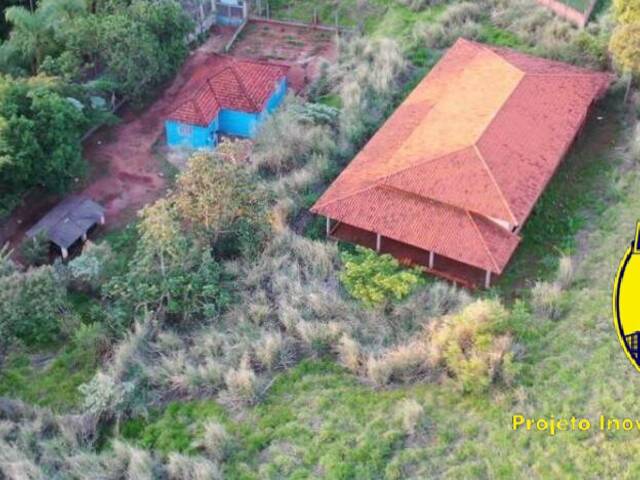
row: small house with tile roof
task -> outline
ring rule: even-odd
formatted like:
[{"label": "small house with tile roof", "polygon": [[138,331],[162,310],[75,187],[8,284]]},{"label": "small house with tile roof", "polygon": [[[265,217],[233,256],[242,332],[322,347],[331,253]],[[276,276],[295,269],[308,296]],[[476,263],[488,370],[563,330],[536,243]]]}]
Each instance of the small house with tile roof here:
[{"label": "small house with tile roof", "polygon": [[421,265],[427,271],[467,286],[490,286],[493,279],[502,274],[521,240],[520,231],[583,125],[594,102],[606,92],[611,81],[610,75],[460,39],[407,98],[312,207],[312,212],[326,217],[328,236],[391,254],[408,264]]},{"label": "small house with tile roof", "polygon": [[287,91],[287,66],[236,58],[223,55],[211,55],[209,59],[195,72],[182,90],[183,94],[179,96],[165,122],[167,143],[169,147],[213,148],[217,145],[219,134],[251,139],[268,114],[273,112],[282,103]]}]

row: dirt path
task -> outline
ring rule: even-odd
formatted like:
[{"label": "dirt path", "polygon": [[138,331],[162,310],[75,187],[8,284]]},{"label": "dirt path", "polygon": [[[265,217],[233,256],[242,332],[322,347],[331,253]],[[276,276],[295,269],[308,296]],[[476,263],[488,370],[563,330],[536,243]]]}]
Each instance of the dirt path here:
[{"label": "dirt path", "polygon": [[[164,195],[167,185],[164,173],[165,163],[154,154],[154,145],[163,134],[164,121],[175,100],[195,73],[205,65],[210,54],[222,52],[234,33],[234,27],[214,27],[208,41],[190,55],[180,72],[154,103],[140,112],[126,107],[121,113],[121,122],[113,127],[101,129],[84,143],[84,155],[89,165],[91,174],[75,192],[93,199],[106,207],[107,229],[118,228],[130,222],[141,208]],[[234,56],[286,63],[292,66],[288,80],[295,91],[301,91],[307,83],[318,76],[321,62],[334,60],[336,55],[333,33],[313,29],[251,20],[230,53]],[[15,248],[19,245],[27,229],[40,219],[60,198],[35,191],[26,197],[23,204],[0,227],[0,245],[7,241]]]},{"label": "dirt path", "polygon": [[108,224],[113,228],[129,222],[139,209],[163,195],[166,185],[161,162],[153,155],[153,146],[163,132],[164,120],[177,97],[195,69],[204,62],[209,54],[221,51],[233,33],[233,29],[217,29],[206,43],[192,53],[179,73],[171,84],[155,102],[141,113],[125,109],[120,124],[112,128],[103,130],[88,140],[85,146],[85,156],[92,164],[97,174],[81,193],[105,205]]}]

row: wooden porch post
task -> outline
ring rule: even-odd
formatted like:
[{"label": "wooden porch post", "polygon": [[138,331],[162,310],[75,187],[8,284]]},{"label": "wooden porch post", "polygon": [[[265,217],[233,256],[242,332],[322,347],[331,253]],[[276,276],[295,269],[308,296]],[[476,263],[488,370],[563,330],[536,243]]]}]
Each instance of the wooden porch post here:
[{"label": "wooden porch post", "polygon": [[87,241],[88,237],[86,231],[82,236],[82,241],[85,242]]},{"label": "wooden porch post", "polygon": [[326,217],[326,236],[328,237],[330,236],[331,222],[329,217]]},{"label": "wooden porch post", "polygon": [[491,280],[491,272],[487,270],[485,273],[485,288],[490,288]]},{"label": "wooden porch post", "polygon": [[65,248],[61,248],[62,258],[64,259],[68,258],[69,254],[67,249]]},{"label": "wooden porch post", "polygon": [[434,267],[435,255],[433,251],[430,251],[429,254],[429,260],[428,266],[431,271]]},{"label": "wooden porch post", "polygon": [[105,215],[101,215],[99,223],[101,224],[99,225],[104,225],[105,223]]},{"label": "wooden porch post", "polygon": [[378,252],[379,253],[381,249],[381,236],[380,234],[376,234],[376,252]]}]

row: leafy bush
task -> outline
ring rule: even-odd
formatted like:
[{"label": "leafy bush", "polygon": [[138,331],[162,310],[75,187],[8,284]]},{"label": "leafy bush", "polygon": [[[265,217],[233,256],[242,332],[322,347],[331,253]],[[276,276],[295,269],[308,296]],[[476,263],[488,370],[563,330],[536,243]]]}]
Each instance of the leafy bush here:
[{"label": "leafy bush", "polygon": [[75,179],[83,175],[85,166],[81,153],[80,138],[86,124],[86,119],[82,111],[69,101],[62,85],[57,81],[49,78],[37,77],[27,80],[0,76],[0,156],[3,160],[0,164],[0,183],[2,187],[2,204],[5,196],[22,195],[29,189],[39,186],[50,192],[61,193],[66,191],[73,183]]},{"label": "leafy bush", "polygon": [[465,307],[460,313],[447,316],[429,325],[427,332],[429,355],[429,362],[432,368],[442,368],[452,378],[455,385],[463,392],[482,392],[495,382],[502,381],[511,382],[513,370],[510,336],[497,332],[507,318],[508,313],[498,300],[478,300]]},{"label": "leafy bush", "polygon": [[18,338],[29,344],[40,344],[51,342],[59,332],[61,319],[66,313],[66,291],[57,278],[52,267],[48,266],[29,269],[25,272],[17,272],[0,277],[0,343],[8,342],[12,338]]},{"label": "leafy bush", "polygon": [[83,409],[97,417],[119,415],[122,410],[129,400],[134,388],[133,384],[126,382],[119,382],[110,375],[102,372],[98,372],[91,381],[79,387],[79,391],[84,397]]},{"label": "leafy bush", "polygon": [[40,233],[32,238],[25,238],[20,248],[20,253],[22,257],[29,265],[38,266],[47,263],[49,257],[50,243],[45,233]]},{"label": "leafy bush", "polygon": [[410,294],[418,286],[424,283],[423,276],[418,268],[412,270],[401,267],[398,261],[388,254],[380,255],[371,250],[358,246],[355,254],[346,252],[341,255],[344,266],[340,276],[341,281],[350,295],[369,306],[379,305],[392,300],[401,300]]},{"label": "leafy bush", "polygon": [[91,242],[87,242],[83,248],[82,254],[71,261],[68,265],[69,274],[75,287],[81,290],[97,290],[106,280],[105,269],[107,265],[113,258],[113,254],[111,248],[108,243],[104,242],[99,244],[95,244]]},{"label": "leafy bush", "polygon": [[212,257],[210,251],[188,236],[182,230],[174,210],[168,200],[161,200],[144,209],[141,215],[142,219],[139,225],[140,238],[133,258],[130,263],[128,272],[109,281],[104,288],[107,295],[116,305],[132,313],[148,309],[154,311],[161,309],[171,316],[183,320],[187,320],[198,314],[213,316],[229,303],[229,294],[223,283],[223,269]]},{"label": "leafy bush", "polygon": [[169,200],[170,204],[175,205],[175,212],[182,220],[190,225],[195,234],[201,238],[203,243],[211,243],[220,255],[240,254],[251,255],[258,252],[268,236],[269,226],[267,207],[270,199],[269,193],[259,184],[249,170],[243,165],[230,162],[215,152],[211,154],[198,153],[189,159],[187,168],[177,179],[176,190]]}]

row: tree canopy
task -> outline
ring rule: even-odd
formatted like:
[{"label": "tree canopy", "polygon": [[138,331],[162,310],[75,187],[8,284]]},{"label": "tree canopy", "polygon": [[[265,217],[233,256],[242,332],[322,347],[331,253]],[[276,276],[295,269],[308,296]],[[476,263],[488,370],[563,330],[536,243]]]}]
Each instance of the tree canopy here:
[{"label": "tree canopy", "polygon": [[62,192],[69,188],[74,179],[82,175],[85,167],[81,154],[80,143],[81,134],[87,124],[87,119],[82,110],[64,95],[64,89],[56,80],[45,77],[37,77],[27,80],[0,77],[0,196],[3,200],[0,215],[3,209],[9,209],[26,190],[38,186],[52,192]]},{"label": "tree canopy", "polygon": [[640,75],[640,4],[635,0],[614,0],[614,8],[618,24],[611,37],[610,44],[610,50],[613,55],[615,63],[626,73],[636,76]]}]

